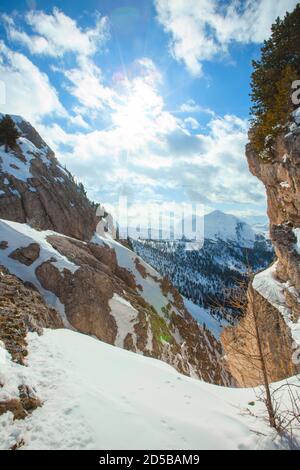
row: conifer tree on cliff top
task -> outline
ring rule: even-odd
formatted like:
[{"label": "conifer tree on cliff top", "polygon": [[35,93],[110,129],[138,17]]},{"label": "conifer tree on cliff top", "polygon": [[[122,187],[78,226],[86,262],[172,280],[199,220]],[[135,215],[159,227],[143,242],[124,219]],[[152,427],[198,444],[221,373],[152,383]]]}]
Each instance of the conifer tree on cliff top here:
[{"label": "conifer tree on cliff top", "polygon": [[5,145],[5,152],[9,152],[8,151],[9,148],[13,149],[16,145],[17,140],[20,135],[13,121],[9,115],[5,115],[0,122],[0,145]]},{"label": "conifer tree on cliff top", "polygon": [[259,60],[252,63],[254,69],[252,75],[251,86],[252,90],[251,97],[253,104],[251,109],[253,133],[253,142],[256,149],[259,153],[270,150],[274,139],[284,128],[289,120],[294,107],[291,98],[293,80],[300,80],[300,3],[295,8],[293,12],[289,13],[282,19],[278,18],[271,28],[271,37],[265,41],[261,50],[261,56]]}]

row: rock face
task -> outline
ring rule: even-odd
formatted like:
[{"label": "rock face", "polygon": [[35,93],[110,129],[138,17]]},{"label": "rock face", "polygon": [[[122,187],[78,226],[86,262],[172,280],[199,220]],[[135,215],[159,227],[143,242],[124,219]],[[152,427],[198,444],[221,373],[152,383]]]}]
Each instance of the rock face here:
[{"label": "rock face", "polygon": [[[300,128],[294,125],[290,133],[280,136],[277,140],[271,160],[262,160],[255,152],[251,143],[251,136],[246,150],[250,171],[263,182],[266,188],[268,203],[268,213],[270,221],[270,235],[278,261],[268,270],[256,275],[250,288],[254,290],[254,301],[253,306],[248,306],[248,311],[244,322],[251,314],[251,308],[255,308],[259,318],[264,337],[264,351],[268,356],[268,368],[270,381],[280,380],[299,372],[299,362],[294,359],[295,353],[300,347],[300,199]],[[261,382],[258,376],[253,377],[248,369],[237,364],[237,359],[233,357],[232,350],[233,342],[240,331],[239,342],[243,341],[242,324],[231,331],[226,331],[221,339],[226,352],[230,371],[240,384],[255,385]],[[249,346],[245,344],[241,350],[246,353]]]},{"label": "rock face", "polygon": [[226,353],[226,361],[231,373],[241,387],[250,387],[263,383],[263,379],[258,347],[256,336],[254,329],[253,314],[257,314],[257,324],[261,335],[261,339],[266,365],[267,372],[271,382],[279,381],[289,376],[295,375],[298,369],[292,360],[292,347],[293,341],[291,332],[284,320],[282,315],[278,309],[273,306],[250,285],[248,292],[248,305],[246,314],[235,327],[226,328],[221,335],[222,344]]},{"label": "rock face", "polygon": [[16,116],[11,116],[22,136],[18,140],[16,150],[5,153],[4,146],[0,146],[0,218],[29,224],[33,227],[43,230],[51,229],[72,237],[82,239],[90,239],[96,227],[95,209],[77,185],[69,172],[60,166],[53,152],[29,123]]},{"label": "rock face", "polygon": [[62,321],[56,310],[47,307],[41,296],[33,286],[25,285],[17,277],[10,274],[4,267],[0,265],[0,339],[15,361],[23,364],[24,359],[27,355],[26,342],[26,335],[28,331],[33,331],[42,334],[42,328],[59,328],[63,327]]},{"label": "rock face", "polygon": [[13,252],[10,254],[10,258],[17,260],[24,264],[28,266],[30,265],[39,258],[40,252],[40,246],[36,243],[32,243],[26,247],[17,249]]}]

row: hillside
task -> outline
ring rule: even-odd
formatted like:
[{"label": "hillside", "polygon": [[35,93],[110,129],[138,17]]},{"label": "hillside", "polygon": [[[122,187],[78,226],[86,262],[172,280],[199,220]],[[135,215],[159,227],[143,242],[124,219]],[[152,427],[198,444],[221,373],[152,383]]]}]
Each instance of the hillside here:
[{"label": "hillside", "polygon": [[[288,448],[293,442],[275,435],[263,420],[263,405],[257,399],[255,392],[250,389],[233,389],[214,386],[179,374],[171,367],[159,361],[143,357],[106,344],[84,335],[68,330],[46,330],[42,336],[31,333],[28,338],[29,347],[28,368],[11,362],[6,352],[0,349],[6,360],[5,368],[1,375],[5,387],[0,390],[0,397],[18,397],[18,385],[24,382],[33,389],[44,404],[24,420],[14,420],[11,413],[0,416],[0,448],[6,449],[18,444],[21,449],[226,449],[271,449]],[[287,404],[286,396],[281,391],[281,396]],[[250,411],[260,417],[251,416]]]}]

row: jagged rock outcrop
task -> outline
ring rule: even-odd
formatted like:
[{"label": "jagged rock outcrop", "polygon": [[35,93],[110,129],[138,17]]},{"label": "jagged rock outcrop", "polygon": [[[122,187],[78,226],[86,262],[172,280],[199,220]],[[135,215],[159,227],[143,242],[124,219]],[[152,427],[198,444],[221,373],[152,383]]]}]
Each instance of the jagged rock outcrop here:
[{"label": "jagged rock outcrop", "polygon": [[0,218],[29,224],[33,227],[43,230],[50,229],[78,239],[90,239],[95,231],[96,223],[95,209],[77,185],[71,174],[59,164],[53,152],[31,125],[20,117],[12,116],[16,126],[21,134],[15,149],[5,153],[4,146],[0,146]]},{"label": "jagged rock outcrop", "polygon": [[[270,381],[280,380],[300,371],[299,362],[295,360],[295,350],[300,350],[300,219],[300,128],[294,124],[288,134],[279,136],[276,141],[269,159],[262,159],[255,151],[251,141],[253,135],[249,132],[250,142],[247,146],[246,151],[250,171],[265,184],[268,203],[268,213],[270,221],[270,235],[278,261],[267,270],[255,276],[250,289],[254,289],[254,306],[249,306],[244,322],[248,321],[251,314],[251,308],[255,308],[263,335],[264,354],[268,356],[267,362]],[[253,375],[248,365],[241,366],[240,361],[231,353],[238,344],[242,348],[242,352],[246,354],[253,347],[246,341],[242,331],[243,324],[233,329],[225,331],[221,338],[227,355],[227,363],[231,372],[240,384],[249,386],[256,385],[261,382],[258,377]]]},{"label": "jagged rock outcrop", "polygon": [[26,342],[26,336],[29,331],[33,331],[41,334],[43,328],[59,328],[63,327],[63,323],[57,311],[46,306],[45,302],[35,287],[29,284],[25,284],[15,276],[10,274],[6,268],[0,265],[0,339],[4,344],[6,348],[16,362],[23,364],[24,360],[27,355]]}]

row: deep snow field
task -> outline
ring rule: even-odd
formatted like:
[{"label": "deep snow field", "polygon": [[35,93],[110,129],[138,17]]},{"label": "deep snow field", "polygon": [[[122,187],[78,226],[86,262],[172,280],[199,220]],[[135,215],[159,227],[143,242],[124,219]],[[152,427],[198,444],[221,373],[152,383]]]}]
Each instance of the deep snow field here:
[{"label": "deep snow field", "polygon": [[[104,343],[85,335],[65,329],[57,330],[44,330],[42,337],[33,332],[28,335],[28,368],[12,362],[6,350],[0,347],[0,381],[5,384],[0,390],[0,401],[17,396],[18,386],[23,383],[34,387],[38,396],[45,403],[24,420],[13,421],[10,411],[0,417],[0,449],[8,449],[17,441],[24,440],[23,449],[176,449],[265,449],[288,448],[288,442],[275,435],[266,424],[263,404],[257,400],[257,393],[251,389],[233,389],[215,386],[181,375],[170,366],[160,361],[144,357]],[[256,417],[249,414],[248,408]]]}]

